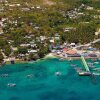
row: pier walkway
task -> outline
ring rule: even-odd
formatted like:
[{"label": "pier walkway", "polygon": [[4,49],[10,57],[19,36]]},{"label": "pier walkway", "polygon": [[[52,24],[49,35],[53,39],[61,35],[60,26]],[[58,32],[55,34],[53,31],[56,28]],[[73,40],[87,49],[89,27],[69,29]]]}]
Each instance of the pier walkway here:
[{"label": "pier walkway", "polygon": [[84,66],[87,72],[90,72],[89,68],[85,59],[82,55],[81,58],[81,59]]}]

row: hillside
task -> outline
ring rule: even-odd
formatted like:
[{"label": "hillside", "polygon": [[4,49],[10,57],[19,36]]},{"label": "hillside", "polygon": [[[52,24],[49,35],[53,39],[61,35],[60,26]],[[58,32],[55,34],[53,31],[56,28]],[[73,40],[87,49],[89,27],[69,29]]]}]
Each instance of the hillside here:
[{"label": "hillside", "polygon": [[[61,44],[67,41],[68,43],[72,43],[72,42],[84,44],[92,41],[95,39],[100,38],[100,1],[98,0],[27,0],[0,0],[0,47],[8,57],[11,53],[11,47],[15,47],[19,50],[17,52],[13,52],[17,55],[20,51],[19,47],[20,49],[21,47],[21,52],[23,49],[20,45],[32,43],[30,42],[34,41],[37,46],[35,47],[40,50],[44,43],[46,46],[46,51],[50,44],[50,39],[54,38],[57,33],[59,37],[59,40],[55,40],[55,44],[59,43],[60,44]],[[40,41],[41,36],[43,39],[45,35],[46,41]],[[95,46],[100,49],[100,47],[99,43]],[[28,49],[32,49],[28,47],[27,46],[25,53]]]}]

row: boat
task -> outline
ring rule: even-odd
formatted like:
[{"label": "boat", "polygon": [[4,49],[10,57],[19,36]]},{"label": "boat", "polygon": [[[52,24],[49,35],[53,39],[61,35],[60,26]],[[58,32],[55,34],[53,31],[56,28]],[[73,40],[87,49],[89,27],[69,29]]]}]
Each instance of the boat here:
[{"label": "boat", "polygon": [[17,85],[14,83],[8,83],[7,86],[10,87],[15,87]]},{"label": "boat", "polygon": [[78,73],[80,76],[90,76],[91,74],[91,73],[86,71],[82,71]]},{"label": "boat", "polygon": [[56,77],[57,76],[60,76],[61,74],[61,72],[55,72]]},{"label": "boat", "polygon": [[92,70],[99,71],[100,71],[100,68],[95,68]]},{"label": "boat", "polygon": [[99,62],[94,62],[95,64],[99,64]]},{"label": "boat", "polygon": [[90,62],[86,63],[89,65],[94,65],[94,63]]},{"label": "boat", "polygon": [[76,67],[78,65],[74,64],[69,65],[72,67]]},{"label": "boat", "polygon": [[29,78],[32,78],[33,76],[33,74],[30,74],[25,77]]},{"label": "boat", "polygon": [[74,68],[77,72],[78,73],[82,71],[82,68],[76,67]]},{"label": "boat", "polygon": [[95,66],[93,65],[89,65],[89,68],[95,68]]},{"label": "boat", "polygon": [[15,61],[13,60],[9,61],[12,63],[10,64],[15,64]]},{"label": "boat", "polygon": [[75,69],[80,76],[90,76],[92,74],[88,71],[82,71],[82,68],[75,68]]},{"label": "boat", "polygon": [[8,74],[1,74],[0,77],[8,77]]},{"label": "boat", "polygon": [[93,75],[100,76],[100,73],[93,73]]},{"label": "boat", "polygon": [[92,61],[95,61],[93,62],[97,61],[97,58],[93,58]]}]

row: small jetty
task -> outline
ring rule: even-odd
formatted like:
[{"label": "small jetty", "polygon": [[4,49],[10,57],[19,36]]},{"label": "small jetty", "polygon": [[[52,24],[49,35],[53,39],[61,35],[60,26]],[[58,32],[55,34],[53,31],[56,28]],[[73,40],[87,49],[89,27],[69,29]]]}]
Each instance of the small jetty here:
[{"label": "small jetty", "polygon": [[82,56],[81,55],[81,59],[84,66],[87,72],[90,72],[88,65],[84,57]]}]

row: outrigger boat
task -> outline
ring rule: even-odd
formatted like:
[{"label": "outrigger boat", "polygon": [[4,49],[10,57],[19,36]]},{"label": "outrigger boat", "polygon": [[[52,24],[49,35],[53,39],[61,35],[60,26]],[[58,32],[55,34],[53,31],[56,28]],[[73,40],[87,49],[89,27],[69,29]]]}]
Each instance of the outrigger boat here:
[{"label": "outrigger boat", "polygon": [[90,76],[91,74],[91,73],[86,71],[83,71],[79,72],[79,75],[82,76]]},{"label": "outrigger boat", "polygon": [[77,72],[80,76],[90,76],[92,74],[88,71],[82,71],[82,69],[80,68],[75,68]]}]

